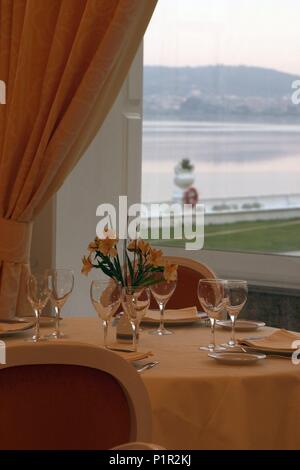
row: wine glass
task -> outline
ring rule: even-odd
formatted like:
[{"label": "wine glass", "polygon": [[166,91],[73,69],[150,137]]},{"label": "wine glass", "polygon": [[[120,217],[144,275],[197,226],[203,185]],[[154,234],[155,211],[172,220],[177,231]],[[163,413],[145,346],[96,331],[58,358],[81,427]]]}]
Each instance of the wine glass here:
[{"label": "wine glass", "polygon": [[226,301],[225,292],[225,281],[220,279],[200,279],[198,285],[198,295],[199,301],[209,318],[211,326],[211,340],[210,345],[201,347],[198,349],[212,352],[212,351],[225,349],[219,346],[216,346],[215,337],[215,324],[217,319],[220,319],[224,310]]},{"label": "wine glass", "polygon": [[146,312],[149,308],[150,302],[150,292],[149,288],[141,286],[136,287],[128,286],[123,289],[122,300],[122,306],[127,317],[131,324],[133,333],[133,350],[137,352],[137,346],[139,335],[139,325]]},{"label": "wine glass", "polygon": [[164,327],[164,313],[166,304],[173,294],[176,288],[177,280],[169,281],[160,278],[156,284],[151,285],[150,289],[152,294],[156,301],[159,307],[160,313],[160,323],[158,329],[149,331],[149,334],[157,335],[161,336],[173,334],[173,332],[168,330]]},{"label": "wine glass", "polygon": [[107,341],[108,328],[109,322],[117,310],[120,305],[122,292],[121,287],[114,279],[110,279],[105,281],[97,280],[93,280],[91,284],[90,291],[90,295],[91,301],[99,317],[103,321],[104,339],[104,346],[107,347],[108,346]]},{"label": "wine glass", "polygon": [[238,316],[245,304],[247,300],[248,290],[247,281],[243,280],[228,280],[225,284],[225,305],[226,309],[231,321],[232,329],[231,338],[225,346],[234,347],[237,345],[235,338],[235,326],[236,320]]},{"label": "wine glass", "polygon": [[60,331],[60,327],[61,311],[62,307],[64,306],[72,291],[74,286],[74,274],[72,270],[68,269],[54,269],[47,271],[48,279],[48,284],[51,291],[51,300],[54,306],[55,312],[55,331],[48,336],[49,338],[58,339],[65,337],[65,334]]},{"label": "wine glass", "polygon": [[43,339],[40,335],[40,318],[42,311],[45,307],[49,299],[51,294],[46,273],[39,273],[35,275],[31,274],[27,280],[27,297],[34,311],[36,318],[35,333],[29,341],[37,342]]}]

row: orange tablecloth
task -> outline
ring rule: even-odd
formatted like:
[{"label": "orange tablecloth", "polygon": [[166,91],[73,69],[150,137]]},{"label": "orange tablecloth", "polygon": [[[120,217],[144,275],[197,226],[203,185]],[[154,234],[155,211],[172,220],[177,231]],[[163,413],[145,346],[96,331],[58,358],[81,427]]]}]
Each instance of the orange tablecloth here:
[{"label": "orange tablecloth", "polygon": [[[218,364],[197,349],[199,345],[207,344],[209,339],[209,330],[198,325],[174,327],[172,336],[160,337],[149,335],[145,328],[140,336],[140,348],[151,349],[154,353],[153,359],[160,361],[159,365],[145,372],[141,376],[149,393],[152,405],[154,430],[153,441],[170,449],[300,449],[300,366],[294,366],[289,359],[269,358],[255,366],[227,366]],[[102,345],[102,333],[99,320],[93,317],[73,317],[62,320],[62,328],[70,340]],[[219,330],[217,334],[217,342],[227,341],[230,333]],[[272,329],[264,328],[259,331],[263,335],[270,333]],[[7,339],[8,344],[18,340],[12,337]]]}]

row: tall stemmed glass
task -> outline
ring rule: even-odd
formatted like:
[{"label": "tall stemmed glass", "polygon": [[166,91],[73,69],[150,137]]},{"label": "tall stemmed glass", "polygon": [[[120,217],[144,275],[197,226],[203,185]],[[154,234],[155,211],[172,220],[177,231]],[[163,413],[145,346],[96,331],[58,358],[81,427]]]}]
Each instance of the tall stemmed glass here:
[{"label": "tall stemmed glass", "polygon": [[65,334],[60,331],[61,310],[65,304],[71,293],[74,287],[74,274],[72,270],[68,269],[54,269],[47,271],[48,279],[48,284],[51,291],[51,300],[54,306],[56,323],[55,326],[55,331],[48,336],[49,338],[56,339],[60,339],[65,337]]},{"label": "tall stemmed glass", "polygon": [[113,279],[103,281],[99,280],[93,280],[91,284],[90,291],[90,295],[91,301],[99,317],[102,321],[103,325],[104,337],[104,346],[108,347],[107,340],[109,321],[110,321],[120,305],[121,299],[122,289],[120,285],[116,283]]},{"label": "tall stemmed glass", "polygon": [[157,284],[151,285],[150,289],[152,294],[156,301],[159,307],[160,313],[160,323],[158,329],[149,331],[149,334],[157,335],[161,336],[173,334],[173,332],[166,329],[164,325],[164,313],[166,305],[168,301],[174,293],[177,284],[177,280],[168,281],[166,280],[159,280]]},{"label": "tall stemmed glass", "polygon": [[136,353],[139,335],[139,325],[146,312],[149,308],[150,302],[150,289],[142,286],[136,287],[128,286],[123,289],[122,300],[122,306],[127,317],[131,324],[133,333],[133,349]]},{"label": "tall stemmed glass", "polygon": [[216,346],[215,337],[215,324],[217,319],[220,319],[223,312],[225,308],[226,299],[225,295],[225,281],[218,279],[201,279],[198,284],[198,295],[199,301],[209,318],[211,326],[211,343],[207,346],[201,346],[199,350],[212,351],[225,349],[218,346]]},{"label": "tall stemmed glass", "polygon": [[226,309],[231,321],[232,327],[231,339],[228,342],[227,346],[231,347],[235,347],[237,343],[235,339],[235,326],[236,320],[238,316],[245,304],[247,300],[248,290],[247,281],[243,280],[228,280],[225,284]]},{"label": "tall stemmed glass", "polygon": [[42,311],[45,307],[50,297],[51,293],[49,287],[46,273],[40,273],[35,275],[29,275],[27,282],[27,296],[29,301],[33,308],[36,318],[35,333],[29,341],[36,342],[46,338],[40,336],[40,318]]}]

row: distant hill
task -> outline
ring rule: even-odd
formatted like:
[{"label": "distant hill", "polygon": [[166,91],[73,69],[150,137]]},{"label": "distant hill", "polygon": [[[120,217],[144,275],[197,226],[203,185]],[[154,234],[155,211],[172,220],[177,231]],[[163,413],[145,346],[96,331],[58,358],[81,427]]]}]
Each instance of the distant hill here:
[{"label": "distant hill", "polygon": [[144,107],[145,117],[153,118],[164,117],[184,118],[188,117],[204,119],[218,115],[259,117],[266,116],[277,118],[300,118],[300,106],[296,106],[291,103],[292,90],[291,85],[294,80],[299,79],[297,76],[270,69],[246,66],[232,66],[217,65],[213,66],[185,67],[144,66]]}]

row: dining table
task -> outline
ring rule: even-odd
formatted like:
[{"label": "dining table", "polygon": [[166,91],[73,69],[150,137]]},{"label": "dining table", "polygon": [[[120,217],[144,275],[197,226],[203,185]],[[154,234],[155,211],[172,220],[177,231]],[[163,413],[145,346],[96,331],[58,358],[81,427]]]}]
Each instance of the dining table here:
[{"label": "dining table", "polygon": [[[141,351],[147,351],[153,353],[149,360],[160,362],[156,366],[139,374],[150,396],[153,420],[153,442],[169,449],[208,449],[300,449],[300,365],[293,364],[290,358],[268,357],[252,365],[229,365],[221,364],[209,357],[207,352],[199,350],[199,346],[209,344],[210,330],[200,320],[190,324],[171,327],[173,334],[166,336],[148,335],[150,328],[143,325],[138,346]],[[61,329],[66,335],[65,339],[55,341],[75,341],[103,347],[103,333],[101,323],[97,317],[65,317],[61,322]],[[29,333],[2,338],[8,348],[17,342],[26,340]],[[216,328],[216,339],[218,343],[227,342],[231,332]],[[265,326],[254,332],[256,336],[265,336],[273,332],[274,328]],[[44,326],[41,330],[42,335],[53,331],[53,326]],[[249,332],[236,332],[238,338],[249,336]]]}]

